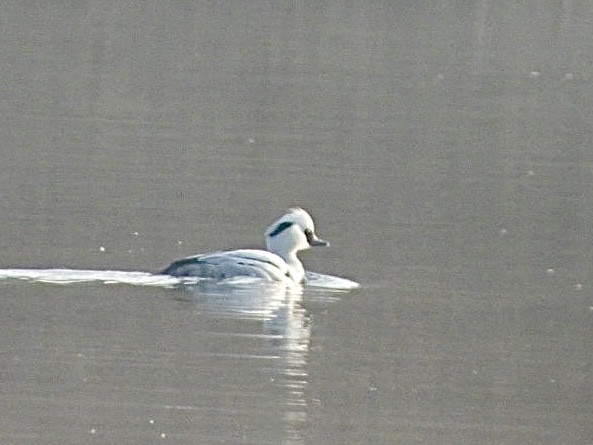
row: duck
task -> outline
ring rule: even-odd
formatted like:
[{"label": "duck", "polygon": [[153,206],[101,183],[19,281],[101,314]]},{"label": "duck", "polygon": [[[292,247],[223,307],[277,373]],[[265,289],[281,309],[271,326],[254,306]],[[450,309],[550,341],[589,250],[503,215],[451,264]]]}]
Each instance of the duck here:
[{"label": "duck", "polygon": [[254,249],[243,249],[220,251],[195,255],[174,261],[159,274],[177,277],[196,277],[218,281],[239,277],[256,277],[266,281],[279,282],[298,285],[303,283],[305,279],[305,268],[297,256],[298,252],[314,247],[329,247],[330,243],[319,238],[316,234],[313,220],[308,212],[298,207],[289,209],[284,215],[268,226],[265,232],[266,250]]}]

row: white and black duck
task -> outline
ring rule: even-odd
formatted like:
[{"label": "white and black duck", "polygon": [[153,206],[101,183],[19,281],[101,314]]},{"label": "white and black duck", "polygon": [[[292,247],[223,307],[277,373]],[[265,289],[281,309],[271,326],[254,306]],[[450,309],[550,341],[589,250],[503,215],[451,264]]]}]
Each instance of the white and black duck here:
[{"label": "white and black duck", "polygon": [[265,233],[267,250],[249,249],[242,249],[199,254],[175,261],[160,273],[177,277],[184,277],[188,276],[218,280],[222,280],[241,276],[256,277],[269,281],[281,281],[297,285],[305,280],[305,270],[297,255],[299,251],[318,246],[329,246],[328,242],[324,241],[316,236],[313,221],[309,214],[301,208],[292,208],[284,215],[268,227]]}]

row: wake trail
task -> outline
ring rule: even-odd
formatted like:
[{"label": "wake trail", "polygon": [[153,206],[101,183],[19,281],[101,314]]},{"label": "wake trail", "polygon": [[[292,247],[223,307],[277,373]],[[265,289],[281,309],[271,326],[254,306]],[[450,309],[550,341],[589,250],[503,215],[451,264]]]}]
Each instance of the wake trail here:
[{"label": "wake trail", "polygon": [[[210,281],[196,277],[176,277],[139,271],[93,270],[56,268],[47,269],[0,269],[0,280],[16,280],[35,283],[60,284],[64,285],[95,282],[106,284],[115,284],[169,288],[196,285]],[[306,276],[306,287],[321,288],[329,290],[345,291],[357,288],[359,284],[353,281],[343,278],[307,271]],[[237,277],[229,280],[223,280],[223,284],[229,285],[248,286],[257,283],[261,284],[261,280],[250,277]]]}]

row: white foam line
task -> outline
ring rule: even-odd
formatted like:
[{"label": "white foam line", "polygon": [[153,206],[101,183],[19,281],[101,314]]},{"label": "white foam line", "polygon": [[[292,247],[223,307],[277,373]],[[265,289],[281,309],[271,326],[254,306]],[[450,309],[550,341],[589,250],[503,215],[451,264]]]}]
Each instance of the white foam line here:
[{"label": "white foam line", "polygon": [[100,282],[106,284],[122,284],[144,286],[171,287],[185,283],[194,283],[198,281],[192,280],[181,279],[165,275],[156,275],[146,272],[107,271],[93,270],[59,269],[0,269],[0,280],[14,279],[18,280],[42,283],[59,284],[67,284],[93,282]]},{"label": "white foam line", "polygon": [[[147,272],[131,271],[94,270],[54,268],[52,269],[0,269],[0,280],[13,279],[37,283],[60,284],[72,284],[77,283],[100,282],[104,284],[122,284],[140,286],[151,286],[169,288],[184,284],[197,284],[202,280],[192,277],[184,277],[180,278],[167,275],[160,275]],[[307,287],[338,291],[345,291],[357,288],[359,284],[350,280],[338,277],[310,272],[307,272]],[[254,278],[229,280],[226,284],[230,286],[248,286],[253,283]]]}]

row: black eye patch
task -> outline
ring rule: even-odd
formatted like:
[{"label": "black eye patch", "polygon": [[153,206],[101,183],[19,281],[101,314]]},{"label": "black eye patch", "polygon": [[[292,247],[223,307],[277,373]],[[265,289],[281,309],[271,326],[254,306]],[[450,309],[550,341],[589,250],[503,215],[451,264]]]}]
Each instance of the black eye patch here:
[{"label": "black eye patch", "polygon": [[283,222],[277,226],[269,235],[271,237],[273,237],[277,235],[286,229],[294,224],[293,222]]}]

